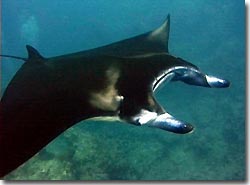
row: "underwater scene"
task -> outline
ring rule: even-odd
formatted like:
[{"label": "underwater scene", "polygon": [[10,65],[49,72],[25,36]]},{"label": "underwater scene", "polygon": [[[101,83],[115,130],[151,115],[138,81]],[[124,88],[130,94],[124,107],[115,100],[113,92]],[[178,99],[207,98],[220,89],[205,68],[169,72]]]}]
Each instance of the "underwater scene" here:
[{"label": "underwater scene", "polygon": [[[230,88],[210,88],[191,85],[178,81],[168,83],[155,93],[156,99],[166,111],[178,119],[186,121],[194,126],[194,131],[186,134],[180,134],[145,126],[139,126],[118,121],[83,120],[68,129],[57,137],[26,162],[2,178],[6,180],[193,180],[246,180],[246,169],[245,82],[246,61],[245,40],[245,2],[241,0],[174,0],[127,0],[121,1],[111,0],[1,0],[2,13],[1,22],[1,54],[12,55],[27,58],[26,44],[30,45],[35,48],[45,57],[52,57],[77,52],[102,46],[148,32],[157,28],[166,20],[168,13],[171,17],[171,22],[168,48],[171,55],[179,57],[197,66],[207,74],[217,76],[230,81]],[[25,62],[11,58],[1,58],[1,98],[11,79]]]}]

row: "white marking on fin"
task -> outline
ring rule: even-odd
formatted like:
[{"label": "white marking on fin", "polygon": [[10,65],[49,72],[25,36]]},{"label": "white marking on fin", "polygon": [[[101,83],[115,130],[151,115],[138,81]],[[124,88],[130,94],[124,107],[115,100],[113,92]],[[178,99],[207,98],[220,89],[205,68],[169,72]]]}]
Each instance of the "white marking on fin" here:
[{"label": "white marking on fin", "polygon": [[225,80],[212,76],[208,75],[205,75],[206,79],[208,83],[211,87],[216,87],[217,83],[221,83],[221,84],[225,83]]},{"label": "white marking on fin", "polygon": [[147,110],[143,109],[140,112],[140,113],[133,117],[133,121],[134,121],[140,124],[141,125],[146,124],[153,120],[157,118],[157,113],[155,112],[151,112]]}]

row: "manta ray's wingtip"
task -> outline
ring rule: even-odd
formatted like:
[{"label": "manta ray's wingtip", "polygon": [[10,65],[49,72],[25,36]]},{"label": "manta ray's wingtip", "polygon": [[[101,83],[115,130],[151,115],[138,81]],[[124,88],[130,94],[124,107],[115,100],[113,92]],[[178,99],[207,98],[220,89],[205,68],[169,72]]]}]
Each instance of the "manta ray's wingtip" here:
[{"label": "manta ray's wingtip", "polygon": [[[164,23],[163,23],[165,25],[165,28],[166,28],[167,32],[169,34],[169,31],[170,31],[170,14],[167,15],[167,17]],[[168,36],[170,36],[168,35]]]},{"label": "manta ray's wingtip", "polygon": [[168,29],[170,25],[170,16],[171,18],[170,13],[168,13],[165,19],[164,20],[164,21],[160,27],[165,27],[165,29]]},{"label": "manta ray's wingtip", "polygon": [[157,28],[151,32],[149,38],[159,45],[160,46],[162,51],[169,53],[168,44],[169,39],[170,25],[170,14],[167,14],[167,17],[163,23]]},{"label": "manta ray's wingtip", "polygon": [[170,21],[170,13],[168,13],[167,16],[166,20],[167,22]]}]

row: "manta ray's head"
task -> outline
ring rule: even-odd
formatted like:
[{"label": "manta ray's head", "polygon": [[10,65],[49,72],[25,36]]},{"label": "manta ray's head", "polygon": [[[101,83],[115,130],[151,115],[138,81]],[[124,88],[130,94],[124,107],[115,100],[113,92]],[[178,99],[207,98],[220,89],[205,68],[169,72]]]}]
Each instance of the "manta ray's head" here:
[{"label": "manta ray's head", "polygon": [[119,115],[122,120],[137,125],[146,125],[177,133],[181,133],[184,134],[192,131],[194,127],[189,123],[177,119],[172,116],[164,109],[165,105],[160,105],[154,96],[155,91],[159,89],[159,87],[168,82],[180,81],[190,85],[221,88],[229,86],[229,81],[207,75],[200,71],[198,67],[180,58],[171,55],[167,53],[159,53],[155,54],[151,54],[132,57],[124,59],[123,64],[122,76],[118,84],[119,94],[124,97],[122,102],[121,102]]},{"label": "manta ray's head", "polygon": [[[186,84],[214,88],[223,88],[229,86],[229,81],[208,75],[200,71],[198,67],[178,57],[171,55],[168,50],[168,45],[170,25],[170,14],[167,18],[163,24],[155,30],[115,44],[110,47],[121,55],[122,60],[122,71],[117,85],[118,87],[119,95],[123,97],[119,109],[119,117],[125,121],[137,125],[146,125],[177,133],[181,133],[183,134],[191,132],[193,129],[193,125],[177,119],[170,115],[160,104],[156,100],[153,93],[160,88],[157,88],[166,82],[182,81]],[[123,46],[127,48],[124,50]]]}]

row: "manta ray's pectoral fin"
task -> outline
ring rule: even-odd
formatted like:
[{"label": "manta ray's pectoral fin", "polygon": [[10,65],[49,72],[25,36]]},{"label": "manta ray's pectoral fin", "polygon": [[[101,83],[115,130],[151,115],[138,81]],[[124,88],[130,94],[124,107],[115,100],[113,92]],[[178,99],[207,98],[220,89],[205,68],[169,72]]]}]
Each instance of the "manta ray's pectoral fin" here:
[{"label": "manta ray's pectoral fin", "polygon": [[183,121],[177,119],[172,116],[166,112],[162,114],[159,115],[155,112],[151,112],[147,110],[143,110],[143,108],[140,113],[133,117],[133,121],[137,123],[137,125],[146,125],[152,127],[159,128],[168,131],[181,134],[185,134],[190,132],[192,131],[194,127],[190,124]]}]

